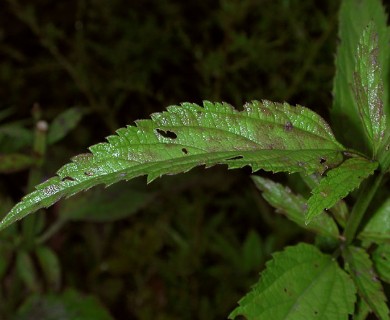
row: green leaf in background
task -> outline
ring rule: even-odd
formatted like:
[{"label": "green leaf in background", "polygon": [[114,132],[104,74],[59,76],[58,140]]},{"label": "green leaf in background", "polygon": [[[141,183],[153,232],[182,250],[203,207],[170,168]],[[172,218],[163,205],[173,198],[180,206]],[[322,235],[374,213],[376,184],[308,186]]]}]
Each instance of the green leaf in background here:
[{"label": "green leaf in background", "polygon": [[374,154],[376,154],[379,146],[380,146],[384,137],[386,125],[386,116],[383,109],[383,81],[381,73],[381,67],[379,63],[378,35],[375,23],[371,22],[364,31],[360,40],[357,50],[356,63],[354,77],[354,87],[355,99],[362,121],[365,132],[373,149]]},{"label": "green leaf in background", "polygon": [[52,144],[59,141],[69,133],[80,121],[85,113],[81,108],[76,107],[70,108],[66,110],[56,117],[50,125],[47,138],[48,144]]},{"label": "green leaf in background", "polygon": [[[383,88],[390,88],[389,75],[389,69],[390,49],[389,45],[390,33],[387,23],[387,16],[380,0],[342,0],[339,16],[339,33],[340,43],[336,57],[336,72],[333,87],[333,106],[331,110],[331,114],[335,130],[342,142],[356,149],[361,149],[361,140],[357,137],[363,137],[364,133],[364,128],[362,127],[358,109],[356,105],[351,87],[354,82],[355,60],[356,50],[358,46],[359,40],[364,30],[371,21],[375,22],[378,33],[378,43],[379,51],[378,64],[382,69]],[[383,105],[385,112],[388,118],[390,114],[388,90],[384,90]]]},{"label": "green leaf in background", "polygon": [[97,187],[90,191],[85,193],[80,193],[73,197],[71,201],[62,201],[58,208],[58,212],[61,219],[66,220],[100,222],[110,222],[119,220],[129,216],[135,213],[150,202],[155,196],[152,192],[142,191],[144,185],[141,181],[133,182],[119,183],[107,189],[102,186]]},{"label": "green leaf in background", "polygon": [[135,126],[119,129],[116,136],[107,137],[109,143],[101,143],[90,147],[92,154],[83,154],[73,158],[73,162],[66,165],[59,170],[56,176],[37,186],[37,190],[26,196],[20,203],[16,205],[0,224],[0,228],[4,228],[13,222],[38,209],[49,206],[65,196],[69,196],[98,184],[110,184],[123,180],[128,180],[141,175],[147,175],[149,182],[165,174],[174,174],[187,171],[198,165],[211,166],[217,164],[226,164],[230,169],[251,166],[253,170],[263,169],[275,172],[281,171],[310,173],[316,171],[321,172],[341,162],[343,146],[336,141],[329,126],[320,116],[308,109],[301,106],[294,107],[287,104],[254,101],[245,105],[243,111],[238,111],[228,104],[204,102],[204,107],[189,103],[184,103],[180,106],[170,106],[166,112],[152,114],[152,120],[137,121]]},{"label": "green leaf in background", "polygon": [[381,279],[382,280],[388,283],[390,283],[390,247],[388,243],[384,244],[379,245],[372,255],[372,258],[375,268],[379,275]]},{"label": "green leaf in background", "polygon": [[240,305],[228,317],[233,320],[236,316],[242,315],[248,319],[301,320],[320,318],[326,320],[346,320],[349,314],[353,314],[355,299],[355,288],[352,281],[331,256],[323,254],[314,246],[302,243],[293,247],[288,247],[282,252],[274,254],[272,260],[266,264],[266,270],[262,272],[260,280],[244,298],[239,301]]},{"label": "green leaf in background", "polygon": [[31,297],[25,302],[17,313],[12,319],[15,320],[30,320],[34,319],[55,320],[113,320],[113,319],[106,309],[101,305],[97,298],[90,296],[85,296],[75,291],[76,290],[67,289],[63,294],[59,295],[50,294],[42,296],[36,295]]},{"label": "green leaf in background", "polygon": [[47,284],[50,290],[58,290],[60,286],[61,278],[61,267],[60,262],[55,252],[54,252],[49,248],[45,246],[40,246],[35,249],[36,255],[43,275],[46,279]]},{"label": "green leaf in background", "polygon": [[40,284],[38,276],[32,259],[28,252],[21,250],[17,252],[16,259],[16,267],[19,274],[28,289],[33,292],[38,292],[40,289]]},{"label": "green leaf in background", "polygon": [[371,240],[375,242],[386,242],[390,241],[390,198],[386,200],[374,214],[368,222],[362,231],[359,235],[359,238],[362,239]]},{"label": "green leaf in background", "polygon": [[347,196],[352,191],[358,187],[362,181],[372,174],[379,164],[359,157],[348,159],[338,167],[327,172],[327,176],[322,179],[317,187],[312,190],[312,194],[307,203],[308,209],[306,216],[306,222],[308,223],[316,216],[322,213],[324,209],[329,209],[341,199]]},{"label": "green leaf in background", "polygon": [[282,213],[286,215],[288,219],[292,220],[300,226],[304,228],[325,236],[330,236],[334,238],[338,238],[339,234],[337,226],[333,219],[325,213],[316,217],[315,217],[309,225],[305,225],[306,199],[299,195],[292,193],[290,189],[268,179],[257,176],[252,176],[252,179],[259,190],[262,191],[262,195],[268,203]]},{"label": "green leaf in background", "polygon": [[252,270],[256,270],[261,264],[263,260],[264,256],[263,247],[263,243],[261,238],[257,232],[252,229],[248,234],[242,246],[242,254],[241,263],[242,267],[245,272],[249,272]]},{"label": "green leaf in background", "polygon": [[346,263],[346,269],[349,270],[351,276],[358,290],[359,295],[362,297],[379,319],[385,320],[389,318],[389,310],[386,302],[387,300],[380,281],[378,278],[376,273],[373,268],[372,262],[369,256],[365,250],[357,247],[349,246],[344,250],[344,256]]},{"label": "green leaf in background", "polygon": [[34,165],[37,161],[37,159],[31,156],[23,154],[15,153],[11,153],[13,154],[0,154],[0,173],[11,173],[23,170],[28,168]]}]

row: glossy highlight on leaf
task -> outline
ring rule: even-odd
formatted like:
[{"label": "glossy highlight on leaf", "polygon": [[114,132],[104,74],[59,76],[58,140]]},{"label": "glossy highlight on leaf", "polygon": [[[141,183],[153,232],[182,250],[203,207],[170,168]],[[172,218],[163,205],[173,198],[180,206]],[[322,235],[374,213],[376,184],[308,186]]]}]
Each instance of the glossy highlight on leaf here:
[{"label": "glossy highlight on leaf", "polygon": [[130,126],[118,130],[117,135],[108,137],[108,143],[101,143],[90,147],[91,153],[75,156],[71,162],[60,169],[56,176],[37,186],[37,190],[23,198],[0,223],[0,229],[32,212],[51,205],[60,199],[100,184],[110,185],[121,180],[128,180],[141,175],[147,175],[149,182],[165,174],[174,174],[187,171],[196,166],[203,165],[207,167],[218,164],[225,164],[231,169],[249,166],[255,171],[261,169],[276,172],[321,172],[340,163],[342,159],[341,151],[345,148],[336,141],[329,126],[319,115],[302,106],[293,107],[286,103],[280,104],[267,101],[254,101],[245,105],[243,111],[238,111],[228,104],[205,102],[203,107],[190,103],[184,103],[180,106],[169,106],[166,112],[152,114],[151,119],[136,121],[136,126]]}]

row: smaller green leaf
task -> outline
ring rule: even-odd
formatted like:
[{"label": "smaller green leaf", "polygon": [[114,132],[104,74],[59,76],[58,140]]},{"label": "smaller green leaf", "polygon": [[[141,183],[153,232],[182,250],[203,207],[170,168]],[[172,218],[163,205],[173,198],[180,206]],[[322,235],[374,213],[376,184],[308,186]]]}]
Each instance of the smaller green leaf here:
[{"label": "smaller green leaf", "polygon": [[339,236],[337,225],[331,217],[325,214],[315,217],[310,225],[305,225],[306,199],[299,195],[292,193],[290,189],[268,179],[257,176],[252,176],[252,179],[259,190],[263,192],[262,194],[264,198],[268,203],[279,211],[287,216],[287,218],[296,223],[303,228],[308,229],[316,233],[335,238]]},{"label": "smaller green leaf", "polygon": [[380,282],[375,271],[374,271],[372,262],[369,256],[364,249],[351,246],[345,249],[344,254],[344,258],[346,262],[346,269],[349,270],[351,276],[357,288],[360,295],[379,318],[383,320],[389,319],[389,310],[386,302],[387,300]]},{"label": "smaller green leaf", "polygon": [[61,268],[59,260],[56,254],[49,248],[44,246],[36,247],[36,254],[39,263],[47,282],[49,287],[54,290],[60,289],[59,288],[61,280]]},{"label": "smaller green leaf", "polygon": [[347,196],[348,194],[359,186],[361,182],[374,172],[379,163],[370,161],[359,157],[348,159],[337,168],[329,170],[326,177],[322,179],[317,187],[312,190],[312,195],[307,203],[308,209],[306,216],[306,223],[308,223],[325,209],[329,209],[341,199]]},{"label": "smaller green leaf", "polygon": [[386,116],[383,109],[383,84],[381,72],[381,68],[379,59],[378,36],[375,23],[371,22],[363,32],[357,49],[356,62],[354,77],[354,90],[356,102],[365,131],[375,155],[384,137],[386,125]]},{"label": "smaller green leaf", "polygon": [[382,280],[388,283],[390,283],[390,248],[389,244],[381,244],[383,245],[379,245],[377,249],[373,252],[372,258],[375,266],[375,268],[379,275]]},{"label": "smaller green leaf", "polygon": [[52,144],[60,140],[68,134],[71,130],[75,128],[82,118],[84,114],[84,112],[81,108],[75,107],[74,108],[70,108],[66,110],[56,117],[50,125],[48,134],[47,138],[48,144]]},{"label": "smaller green leaf", "polygon": [[274,254],[272,260],[266,264],[266,270],[262,272],[260,280],[245,297],[240,300],[239,305],[228,317],[233,320],[236,316],[241,315],[249,319],[266,319],[279,320],[312,319],[319,318],[325,320],[344,320],[348,318],[348,314],[353,314],[355,299],[355,288],[351,279],[338,265],[331,256],[323,254],[314,246],[302,243],[293,247],[287,247],[283,252]]},{"label": "smaller green leaf", "polygon": [[377,242],[390,241],[390,198],[384,202],[378,210],[377,210],[359,235],[359,238],[362,239],[371,240]]},{"label": "smaller green leaf", "polygon": [[34,165],[36,163],[36,159],[31,156],[18,153],[14,153],[10,154],[0,154],[0,173],[11,173],[23,170]]}]

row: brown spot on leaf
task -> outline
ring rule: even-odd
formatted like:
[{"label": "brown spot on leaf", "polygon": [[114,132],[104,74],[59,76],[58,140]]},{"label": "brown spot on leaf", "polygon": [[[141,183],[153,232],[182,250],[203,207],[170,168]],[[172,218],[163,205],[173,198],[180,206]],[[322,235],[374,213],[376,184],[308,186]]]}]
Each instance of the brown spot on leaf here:
[{"label": "brown spot on leaf", "polygon": [[284,126],[285,131],[288,132],[292,131],[293,127],[293,124],[289,121],[287,121]]}]

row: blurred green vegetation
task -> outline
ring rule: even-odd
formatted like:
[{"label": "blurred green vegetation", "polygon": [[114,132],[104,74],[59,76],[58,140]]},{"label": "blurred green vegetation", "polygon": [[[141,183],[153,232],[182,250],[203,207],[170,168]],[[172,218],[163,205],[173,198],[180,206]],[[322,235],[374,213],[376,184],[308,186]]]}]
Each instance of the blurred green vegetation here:
[{"label": "blurred green vegetation", "polygon": [[[30,1],[4,0],[0,17],[0,215],[4,213],[34,185],[50,176],[73,155],[84,152],[88,146],[101,141],[120,127],[182,101],[200,102],[204,100],[225,101],[238,107],[252,99],[284,100],[310,107],[325,117],[330,107],[336,40],[338,1],[248,0],[190,1],[105,1],[101,0],[56,2],[45,0]],[[267,205],[253,186],[247,169],[228,172],[223,168],[197,169],[183,175],[166,177],[148,186],[140,179],[108,188],[97,188],[60,203],[49,209],[32,226],[26,221],[0,234],[0,319],[72,319],[74,302],[86,301],[83,309],[74,312],[96,319],[139,319],[220,319],[226,317],[257,277],[272,252],[297,241],[311,237],[276,213]],[[49,122],[48,132],[34,126],[40,119]],[[277,175],[278,179],[295,181],[294,176]]]}]

